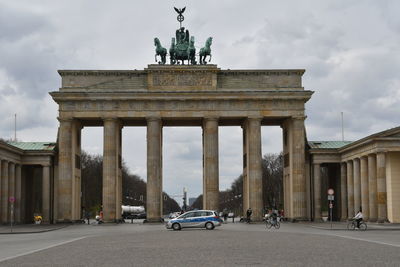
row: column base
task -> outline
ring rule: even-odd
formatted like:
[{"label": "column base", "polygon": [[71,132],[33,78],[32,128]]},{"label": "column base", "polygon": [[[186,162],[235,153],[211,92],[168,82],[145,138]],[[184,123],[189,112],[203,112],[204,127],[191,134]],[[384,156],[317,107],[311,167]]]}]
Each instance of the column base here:
[{"label": "column base", "polygon": [[390,222],[386,219],[378,219],[377,222],[380,223],[387,223]]},{"label": "column base", "polygon": [[157,224],[164,223],[164,219],[162,218],[158,218],[160,219],[146,219],[142,222],[144,223],[148,223]]},{"label": "column base", "polygon": [[288,218],[288,221],[295,223],[298,222],[302,222],[311,221],[307,218],[303,217],[299,217],[297,218]]},{"label": "column base", "polygon": [[60,220],[56,220],[56,223],[59,224],[71,224],[74,222],[72,220],[66,219],[62,219]]}]

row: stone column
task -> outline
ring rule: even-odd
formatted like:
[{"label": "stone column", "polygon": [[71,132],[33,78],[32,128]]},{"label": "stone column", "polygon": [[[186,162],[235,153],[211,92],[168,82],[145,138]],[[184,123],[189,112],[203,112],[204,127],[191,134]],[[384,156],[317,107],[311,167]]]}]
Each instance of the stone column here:
[{"label": "stone column", "polygon": [[353,169],[354,189],[354,213],[352,214],[356,214],[359,210],[361,207],[361,186],[360,167],[360,161],[358,158],[353,160]]},{"label": "stone column", "polygon": [[369,221],[373,222],[377,221],[378,212],[377,209],[378,209],[377,204],[377,177],[376,160],[376,156],[375,154],[371,154],[369,155],[368,156],[368,176],[369,198]]},{"label": "stone column", "polygon": [[59,132],[59,158],[58,164],[59,168],[58,183],[58,204],[57,221],[61,222],[68,221],[72,221],[72,181],[73,177],[72,144],[72,119],[65,119],[59,118],[60,123]]},{"label": "stone column", "polygon": [[353,165],[353,161],[349,161],[345,164],[347,164],[347,192],[348,214],[348,218],[350,218],[354,217],[354,188]]},{"label": "stone column", "polygon": [[253,212],[252,216],[252,220],[257,221],[261,221],[263,216],[263,206],[262,183],[262,164],[261,141],[261,117],[257,117],[253,118],[248,118],[245,123],[246,139],[246,152],[247,158],[246,169],[247,173],[248,189],[247,187],[248,194],[249,208],[251,208]]},{"label": "stone column", "polygon": [[[11,162],[10,161],[8,168],[9,166],[8,174],[9,172],[9,198],[13,196],[15,200],[15,163]],[[9,221],[13,220],[14,223],[15,221],[15,208],[12,215],[14,217],[11,217],[11,204],[9,204],[8,211],[9,217]],[[14,209],[15,207],[15,201],[14,203]]]},{"label": "stone column", "polygon": [[247,145],[247,129],[246,124],[245,122],[242,126],[243,134],[243,172],[242,174],[243,178],[243,182],[242,203],[242,212],[243,216],[245,216],[247,211],[250,206],[249,197],[249,193],[248,189],[249,187],[248,183],[247,170],[248,163],[247,162],[247,150],[248,152]]},{"label": "stone column", "polygon": [[161,118],[155,117],[147,118],[147,195],[146,199],[147,213],[147,222],[159,222],[161,221],[162,193],[162,160],[161,156],[162,140],[162,122]]},{"label": "stone column", "polygon": [[348,204],[347,199],[347,167],[346,163],[341,163],[341,178],[340,182],[341,196],[341,202],[340,200],[341,206],[341,220],[344,221],[347,219],[347,215],[348,213],[347,208]]},{"label": "stone column", "polygon": [[2,187],[2,165],[4,161],[0,158],[0,225],[2,222],[2,194],[3,196]]},{"label": "stone column", "polygon": [[306,201],[306,190],[305,167],[305,136],[304,121],[305,117],[301,117],[299,118],[292,118],[292,122],[291,133],[293,139],[290,150],[291,152],[290,158],[291,164],[291,178],[293,187],[292,188],[292,200],[293,204],[292,219],[303,220],[307,220]]},{"label": "stone column", "polygon": [[103,204],[103,218],[104,222],[115,222],[116,218],[116,204],[117,200],[116,195],[116,187],[118,176],[118,149],[117,134],[119,127],[119,121],[115,118],[105,118],[104,121],[104,129],[103,162]]},{"label": "stone column", "polygon": [[2,223],[7,223],[9,220],[9,216],[8,212],[9,204],[8,200],[9,196],[9,166],[9,162],[4,160],[2,162],[2,174],[1,179],[2,177],[1,196],[1,213]]},{"label": "stone column", "polygon": [[219,210],[219,180],[218,139],[218,118],[204,118],[203,127],[203,192],[203,209],[215,210]]},{"label": "stone column", "polygon": [[289,149],[291,142],[291,138],[289,135],[289,131],[290,127],[289,122],[287,119],[282,125],[283,157],[283,179],[284,209],[285,217],[289,218],[291,213],[291,198],[290,200],[291,194],[290,171],[290,165],[289,158],[290,156]]},{"label": "stone column", "polygon": [[82,127],[80,121],[74,120],[73,122],[71,132],[72,130],[72,164],[73,168],[72,177],[73,177],[72,182],[72,220],[75,221],[82,219],[81,212],[81,154],[81,131]]},{"label": "stone column", "polygon": [[368,158],[364,156],[365,157],[361,157],[360,162],[360,167],[361,187],[361,203],[364,220],[367,221],[369,220],[369,200],[368,179]]},{"label": "stone column", "polygon": [[21,169],[21,164],[17,164],[16,166],[15,185],[15,200],[16,198],[15,205],[15,222],[17,223],[21,223],[21,205],[22,197],[21,192],[22,188]]},{"label": "stone column", "polygon": [[378,222],[383,222],[387,221],[387,200],[386,179],[386,157],[385,153],[379,152],[376,159],[377,163],[377,189],[378,211]]},{"label": "stone column", "polygon": [[[58,189],[57,191],[58,185],[58,178],[59,172],[58,165],[58,161],[55,161],[55,163],[53,166],[54,169],[53,170],[54,175],[53,184],[53,219],[52,223],[57,223],[58,215],[58,204],[57,206],[58,200]],[[23,221],[23,213],[24,215],[23,207],[23,203],[22,201],[21,210],[21,218]],[[24,171],[22,171],[22,180],[24,180]]]},{"label": "stone column", "polygon": [[43,223],[50,223],[50,166],[48,165],[43,165],[42,168],[42,211]]},{"label": "stone column", "polygon": [[116,198],[116,219],[119,220],[122,218],[122,166],[122,124],[119,124],[116,135],[117,135],[117,146],[118,150],[117,155],[117,167]]},{"label": "stone column", "polygon": [[321,219],[321,169],[320,164],[314,164],[314,168],[313,172],[314,176],[314,221],[320,221]]}]

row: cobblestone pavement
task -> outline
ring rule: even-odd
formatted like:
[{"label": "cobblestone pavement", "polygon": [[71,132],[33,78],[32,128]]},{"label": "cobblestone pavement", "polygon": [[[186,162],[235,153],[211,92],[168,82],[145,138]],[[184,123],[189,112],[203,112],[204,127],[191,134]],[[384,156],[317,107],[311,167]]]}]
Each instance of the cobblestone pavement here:
[{"label": "cobblestone pavement", "polygon": [[293,223],[282,223],[281,228],[267,230],[263,224],[228,223],[211,231],[203,229],[185,229],[181,231],[166,230],[163,225],[136,224],[104,225],[74,225],[54,231],[35,234],[0,235],[0,266],[190,266],[266,266],[399,266],[400,258],[400,237],[398,229],[373,230],[364,232],[354,231],[331,231],[322,228],[327,224]]}]

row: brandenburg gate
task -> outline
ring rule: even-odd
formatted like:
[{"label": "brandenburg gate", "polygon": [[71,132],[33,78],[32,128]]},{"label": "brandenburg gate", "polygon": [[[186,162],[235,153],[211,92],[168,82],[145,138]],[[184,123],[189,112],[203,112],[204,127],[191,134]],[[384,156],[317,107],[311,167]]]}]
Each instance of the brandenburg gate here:
[{"label": "brandenburg gate", "polygon": [[314,92],[305,90],[302,86],[303,70],[222,70],[215,65],[173,65],[153,64],[142,70],[59,70],[63,83],[59,91],[49,93],[59,105],[58,162],[58,177],[55,181],[55,215],[58,222],[79,220],[81,215],[80,190],[81,179],[80,160],[80,149],[81,129],[86,126],[104,126],[103,181],[103,193],[102,203],[105,222],[117,221],[121,216],[122,192],[121,161],[121,149],[135,150],[135,147],[121,148],[121,129],[125,126],[147,126],[147,191],[146,208],[148,221],[160,221],[162,214],[162,134],[164,126],[200,126],[203,130],[203,209],[218,210],[219,178],[218,142],[218,126],[241,126],[243,130],[243,212],[252,207],[254,220],[261,220],[263,215],[261,132],[261,125],[278,125],[282,127],[283,138],[285,214],[288,218],[302,220],[309,219],[308,210],[305,165],[305,104]]},{"label": "brandenburg gate", "polygon": [[[302,220],[309,218],[309,205],[307,198],[307,182],[305,170],[305,104],[310,98],[313,92],[304,90],[301,80],[304,70],[221,70],[215,65],[207,64],[207,56],[211,60],[212,36],[207,39],[203,48],[196,55],[195,39],[183,25],[185,8],[174,8],[178,14],[177,19],[180,25],[171,41],[171,46],[167,52],[158,38],[154,38],[155,58],[160,57],[159,64],[150,65],[143,70],[63,70],[58,72],[62,78],[62,85],[59,91],[49,93],[59,105],[58,162],[58,178],[55,183],[55,212],[57,221],[72,221],[80,219],[80,188],[81,184],[80,153],[81,129],[86,126],[104,126],[103,181],[102,203],[105,222],[115,221],[121,218],[122,190],[121,159],[122,143],[121,129],[125,126],[147,126],[147,184],[146,209],[148,221],[160,221],[162,214],[162,134],[163,126],[201,126],[203,130],[203,209],[218,210],[219,190],[218,127],[230,125],[242,126],[243,130],[243,213],[249,208],[253,208],[253,219],[261,221],[263,214],[261,132],[261,125],[280,125],[283,130],[285,217]],[[167,53],[171,64],[166,66]]]}]

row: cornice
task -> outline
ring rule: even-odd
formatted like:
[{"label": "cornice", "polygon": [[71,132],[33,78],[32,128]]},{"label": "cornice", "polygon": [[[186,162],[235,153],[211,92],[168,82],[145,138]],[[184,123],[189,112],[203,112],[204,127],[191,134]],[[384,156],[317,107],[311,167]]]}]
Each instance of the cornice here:
[{"label": "cornice", "polygon": [[142,70],[58,70],[59,75],[63,77],[66,76],[130,76],[147,75],[146,71]]},{"label": "cornice", "polygon": [[305,73],[305,69],[288,69],[268,70],[257,69],[253,70],[231,70],[227,69],[229,70],[222,70],[218,73],[221,75],[229,76],[242,75],[257,76],[261,75],[276,76],[285,76],[294,75],[301,76]]},{"label": "cornice", "polygon": [[305,73],[305,69],[278,69],[274,70],[262,69],[246,70],[242,69],[234,70],[226,69],[228,70],[222,70],[215,65],[195,66],[157,66],[149,65],[149,67],[142,70],[58,70],[59,75],[63,77],[68,76],[133,76],[146,75],[150,73],[173,73],[180,72],[211,73],[216,73],[219,75],[231,76],[240,75],[258,76],[262,75],[275,76],[287,76],[292,75],[301,76]]},{"label": "cornice", "polygon": [[15,153],[19,155],[22,155],[24,152],[25,151],[21,149],[13,146],[7,143],[0,140],[0,149],[3,149],[13,153]]},{"label": "cornice", "polygon": [[101,101],[105,100],[110,101],[130,101],[134,100],[138,101],[145,100],[163,101],[176,100],[196,100],[200,101],[205,100],[235,100],[239,101],[258,100],[285,100],[308,101],[313,93],[314,92],[305,90],[303,91],[139,91],[131,92],[133,91],[115,92],[94,92],[90,93],[90,97],[86,92],[64,92],[57,91],[49,93],[56,102],[71,101]]}]

